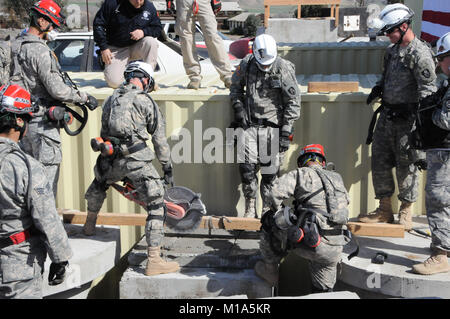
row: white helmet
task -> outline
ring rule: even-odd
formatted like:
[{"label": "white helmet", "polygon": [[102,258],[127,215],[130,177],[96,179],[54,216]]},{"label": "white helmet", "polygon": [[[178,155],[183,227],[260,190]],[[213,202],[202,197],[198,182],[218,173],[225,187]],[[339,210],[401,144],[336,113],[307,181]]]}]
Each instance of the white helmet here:
[{"label": "white helmet", "polygon": [[437,53],[435,55],[436,57],[450,55],[450,32],[449,32],[444,35],[438,40],[436,45],[437,49]]},{"label": "white helmet", "polygon": [[275,40],[271,35],[263,34],[256,37],[253,42],[253,54],[259,64],[266,66],[271,65],[275,60],[277,56],[277,45]]},{"label": "white helmet", "polygon": [[405,22],[409,23],[414,15],[414,13],[411,9],[404,5],[399,3],[388,5],[380,12],[378,19],[382,21],[382,26],[378,34],[381,35],[385,33],[394,28],[399,26]]},{"label": "white helmet", "polygon": [[127,82],[131,79],[134,78],[149,78],[148,85],[144,87],[144,91],[150,92],[154,89],[153,69],[151,65],[142,61],[131,61],[127,66],[124,72],[124,77]]}]

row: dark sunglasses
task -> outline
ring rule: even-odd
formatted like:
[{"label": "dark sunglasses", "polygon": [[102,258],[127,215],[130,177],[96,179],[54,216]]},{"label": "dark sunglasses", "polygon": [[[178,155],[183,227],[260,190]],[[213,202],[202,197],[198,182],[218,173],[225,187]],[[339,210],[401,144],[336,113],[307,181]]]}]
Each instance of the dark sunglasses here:
[{"label": "dark sunglasses", "polygon": [[388,35],[394,32],[399,28],[397,27],[393,27],[395,28],[392,28],[388,30],[385,31],[385,34]]}]

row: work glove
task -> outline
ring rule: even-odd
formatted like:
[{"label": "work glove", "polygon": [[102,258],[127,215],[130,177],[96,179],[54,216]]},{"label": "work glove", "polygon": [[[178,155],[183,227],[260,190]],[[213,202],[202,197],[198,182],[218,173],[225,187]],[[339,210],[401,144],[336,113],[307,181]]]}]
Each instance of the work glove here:
[{"label": "work glove", "polygon": [[372,101],[378,97],[381,97],[382,95],[382,87],[378,85],[377,85],[373,87],[370,94],[369,95],[366,102],[368,105],[371,104]]},{"label": "work glove", "polygon": [[85,104],[91,111],[95,110],[98,106],[98,102],[97,100],[94,96],[87,94],[88,98]]},{"label": "work glove", "polygon": [[170,0],[166,0],[166,9],[167,13],[171,15],[175,15],[176,14],[175,5],[174,1]]},{"label": "work glove", "polygon": [[55,263],[51,263],[49,271],[48,282],[50,286],[58,285],[62,283],[65,280],[66,268],[68,265],[68,261],[63,261],[65,262]]},{"label": "work glove", "polygon": [[221,10],[221,1],[219,0],[211,0],[211,6],[214,13],[216,16]]},{"label": "work glove", "polygon": [[291,137],[290,139],[291,133],[287,131],[281,131],[281,133],[279,143],[279,151],[282,153],[288,150],[288,149],[290,145]]},{"label": "work glove", "polygon": [[237,102],[233,104],[234,114],[234,119],[237,124],[244,129],[248,129],[248,125],[245,112],[243,103],[239,101],[237,101]]},{"label": "work glove", "polygon": [[168,185],[173,186],[174,181],[173,178],[173,173],[172,171],[173,169],[171,164],[165,164],[167,165],[163,165],[164,179],[165,184]]}]

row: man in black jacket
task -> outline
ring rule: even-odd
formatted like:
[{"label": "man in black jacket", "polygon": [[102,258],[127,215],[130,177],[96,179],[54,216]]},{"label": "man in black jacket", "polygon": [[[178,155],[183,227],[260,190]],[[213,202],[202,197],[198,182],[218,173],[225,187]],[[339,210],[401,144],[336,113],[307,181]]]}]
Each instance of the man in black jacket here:
[{"label": "man in black jacket", "polygon": [[159,37],[162,31],[162,26],[156,10],[153,4],[147,0],[105,0],[100,9],[97,13],[93,22],[94,32],[94,39],[101,51],[101,55],[105,65],[104,75],[106,81],[110,87],[116,88],[124,81],[123,74],[126,66],[130,60],[142,60],[156,69],[158,43],[156,39]]}]

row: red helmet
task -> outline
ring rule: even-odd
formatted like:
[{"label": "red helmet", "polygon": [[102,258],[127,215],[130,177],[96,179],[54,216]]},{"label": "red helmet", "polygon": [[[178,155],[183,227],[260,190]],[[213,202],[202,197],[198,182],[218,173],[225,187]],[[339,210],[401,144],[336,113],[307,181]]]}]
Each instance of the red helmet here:
[{"label": "red helmet", "polygon": [[50,19],[50,20],[55,26],[59,28],[63,24],[65,23],[64,18],[60,12],[61,10],[59,6],[52,0],[42,0],[33,4],[33,5],[30,10],[33,10],[45,16]]},{"label": "red helmet", "polygon": [[0,86],[0,113],[7,112],[17,114],[28,114],[32,116],[32,112],[34,111],[29,92],[24,89],[18,85],[7,85]]},{"label": "red helmet", "polygon": [[[315,154],[320,156],[321,158],[320,163],[321,161],[322,166],[324,166],[326,161],[326,159],[323,146],[320,144],[309,144],[302,148],[298,157],[297,162],[298,166],[304,166],[312,157],[307,155],[310,155]],[[308,156],[308,161],[307,159]]]}]

